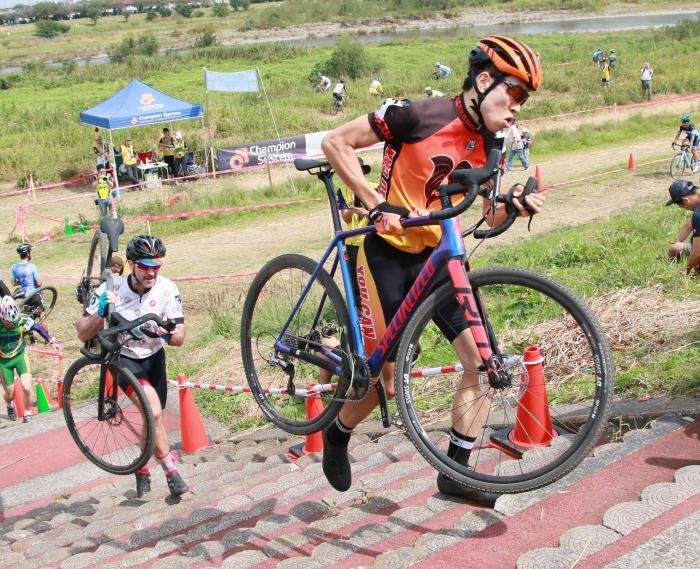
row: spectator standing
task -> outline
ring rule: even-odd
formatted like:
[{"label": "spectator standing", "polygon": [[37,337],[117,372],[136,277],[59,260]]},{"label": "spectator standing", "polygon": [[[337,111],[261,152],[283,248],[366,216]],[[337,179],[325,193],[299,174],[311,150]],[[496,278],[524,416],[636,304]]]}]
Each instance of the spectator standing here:
[{"label": "spectator standing", "polygon": [[617,62],[617,55],[615,49],[610,49],[609,55],[608,57],[608,61],[611,72],[616,68]]},{"label": "spectator standing", "polygon": [[175,177],[184,176],[186,175],[186,165],[185,160],[188,149],[181,131],[176,131],[175,135],[174,154],[174,161],[173,165]]},{"label": "spectator standing", "polygon": [[137,166],[137,156],[130,137],[126,137],[124,145],[121,146],[121,156],[126,169],[127,175],[133,185],[138,185]]},{"label": "spectator standing", "polygon": [[601,83],[604,88],[609,88],[610,84],[610,68],[609,63],[607,59],[603,59],[600,63],[601,77]]},{"label": "spectator standing", "polygon": [[650,66],[649,62],[645,62],[643,66],[640,71],[641,87],[646,100],[651,100],[652,94],[652,78],[654,74],[653,70]]},{"label": "spectator standing", "polygon": [[97,196],[96,202],[100,209],[101,216],[104,218],[108,215],[110,207],[110,196],[114,186],[114,182],[110,173],[106,172],[105,167],[103,166],[98,167],[98,172],[96,180],[93,182],[93,186],[96,190]]},{"label": "spectator standing", "polygon": [[168,128],[164,128],[162,131],[162,136],[159,141],[159,147],[163,156],[163,160],[168,166],[169,175],[174,176],[174,169],[175,151],[174,153],[175,142],[172,136],[171,136]]},{"label": "spectator standing", "polygon": [[122,276],[124,272],[124,263],[121,257],[117,256],[113,256],[111,260],[110,270],[114,276]]},{"label": "spectator standing", "polygon": [[524,169],[527,170],[529,166],[528,159],[525,157],[523,148],[524,148],[521,134],[515,122],[513,122],[509,128],[507,134],[507,139],[508,141],[507,146],[509,149],[506,171],[512,171],[515,156],[517,155]]}]

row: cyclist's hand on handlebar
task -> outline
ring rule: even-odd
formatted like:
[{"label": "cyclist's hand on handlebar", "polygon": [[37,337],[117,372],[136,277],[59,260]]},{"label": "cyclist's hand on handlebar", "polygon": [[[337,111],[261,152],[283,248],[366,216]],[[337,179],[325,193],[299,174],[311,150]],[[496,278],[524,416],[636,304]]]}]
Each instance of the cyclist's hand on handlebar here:
[{"label": "cyclist's hand on handlebar", "polygon": [[404,208],[390,204],[385,201],[383,201],[369,211],[368,216],[371,222],[373,223],[379,234],[392,235],[401,235],[406,232],[401,223],[401,219],[410,216],[411,212]]},{"label": "cyclist's hand on handlebar", "polygon": [[115,304],[116,300],[116,294],[112,291],[104,291],[98,298],[99,303],[98,306],[98,315],[104,318],[107,312],[107,308],[109,304]]},{"label": "cyclist's hand on handlebar", "polygon": [[524,190],[524,188],[520,183],[514,188],[513,195],[513,206],[519,211],[519,215],[526,217],[537,213],[541,213],[541,208],[546,196],[541,193],[531,193],[522,198],[520,197]]}]

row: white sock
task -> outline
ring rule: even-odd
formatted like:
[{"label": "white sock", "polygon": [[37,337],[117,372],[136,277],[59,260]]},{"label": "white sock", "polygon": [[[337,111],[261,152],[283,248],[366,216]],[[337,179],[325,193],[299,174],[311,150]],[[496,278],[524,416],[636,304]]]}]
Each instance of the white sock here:
[{"label": "white sock", "polygon": [[165,474],[167,475],[172,472],[177,470],[172,454],[169,452],[163,457],[157,457],[157,461],[158,460]]},{"label": "white sock", "polygon": [[30,410],[25,410],[24,417],[27,417],[32,415],[32,411]]}]

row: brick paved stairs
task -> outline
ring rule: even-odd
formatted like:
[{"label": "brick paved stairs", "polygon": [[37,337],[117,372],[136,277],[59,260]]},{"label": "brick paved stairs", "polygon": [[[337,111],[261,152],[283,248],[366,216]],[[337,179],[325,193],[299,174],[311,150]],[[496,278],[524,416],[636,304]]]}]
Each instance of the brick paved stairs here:
[{"label": "brick paved stairs", "polygon": [[[307,456],[292,464],[284,454],[287,444],[282,436],[258,436],[216,446],[180,459],[180,469],[192,488],[181,500],[170,499],[161,473],[153,467],[153,490],[144,500],[135,499],[132,477],[114,477],[0,522],[0,567],[108,567],[256,567],[265,568],[368,567],[478,567],[557,567],[581,552],[581,544],[589,544],[579,562],[587,562],[622,542],[624,524],[638,524],[632,532],[645,528],[644,522],[662,519],[698,496],[688,488],[697,482],[699,422],[667,417],[656,421],[651,428],[627,433],[622,442],[604,444],[576,470],[554,485],[530,493],[500,497],[494,510],[480,508],[437,493],[434,472],[399,431],[380,436],[355,435],[352,450],[354,486],[347,494],[334,491],[324,480],[317,457]],[[628,549],[618,549],[608,562],[628,552],[637,542],[631,542]]]}]

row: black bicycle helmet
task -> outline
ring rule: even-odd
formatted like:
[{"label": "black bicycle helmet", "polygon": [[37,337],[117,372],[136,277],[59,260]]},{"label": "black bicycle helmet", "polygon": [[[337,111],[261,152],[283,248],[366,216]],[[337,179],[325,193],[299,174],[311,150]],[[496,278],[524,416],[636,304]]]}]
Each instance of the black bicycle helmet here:
[{"label": "black bicycle helmet", "polygon": [[28,243],[22,243],[21,245],[17,247],[16,252],[20,255],[25,255],[31,251],[34,247],[32,244]]},{"label": "black bicycle helmet", "polygon": [[126,249],[126,256],[127,260],[135,261],[146,258],[163,258],[166,254],[166,248],[161,239],[152,235],[145,234],[132,238],[129,242]]}]

